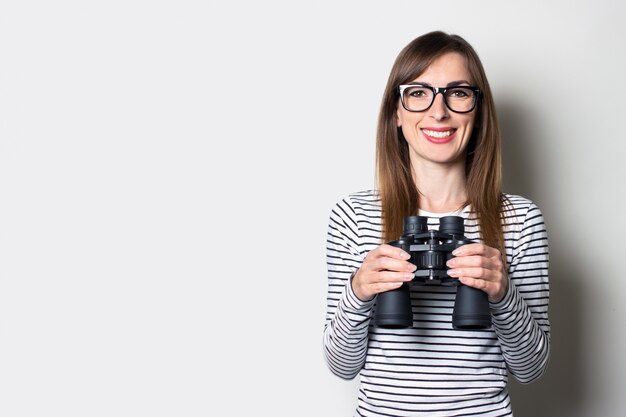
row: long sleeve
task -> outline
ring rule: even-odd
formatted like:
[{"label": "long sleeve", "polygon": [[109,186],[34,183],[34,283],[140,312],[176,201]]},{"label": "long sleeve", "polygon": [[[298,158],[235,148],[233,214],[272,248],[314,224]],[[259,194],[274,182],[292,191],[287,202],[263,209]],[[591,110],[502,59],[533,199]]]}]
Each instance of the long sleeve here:
[{"label": "long sleeve", "polygon": [[541,211],[532,202],[528,207],[522,224],[513,243],[513,252],[508,271],[510,283],[507,293],[501,301],[492,305],[493,325],[501,346],[504,358],[508,369],[520,383],[528,383],[538,378],[544,373],[548,363],[550,347],[550,326],[548,318],[549,287],[548,274],[549,260],[547,234],[545,225]]},{"label": "long sleeve", "polygon": [[374,300],[364,302],[357,298],[352,289],[351,282],[351,277],[359,268],[364,258],[361,249],[361,240],[355,212],[348,200],[344,199],[335,206],[331,213],[329,221],[327,243],[328,286],[326,319],[324,331],[324,350],[327,364],[334,374],[345,379],[352,379],[358,374],[364,364],[367,351],[368,328]]},{"label": "long sleeve", "polygon": [[[493,326],[488,329],[473,331],[455,330],[452,325],[452,315],[456,299],[456,288],[437,285],[411,287],[413,327],[399,329],[379,328],[371,323],[376,300],[360,301],[352,291],[351,280],[369,251],[380,245],[382,236],[381,205],[378,193],[372,190],[353,193],[332,208],[328,227],[327,248],[328,280],[327,306],[323,338],[323,349],[328,367],[336,375],[344,379],[361,378],[356,415],[371,416],[464,416],[475,415],[499,417],[512,415],[509,396],[506,388],[509,374],[526,383],[538,378],[544,371],[548,361],[550,338],[548,316],[548,252],[546,231],[541,212],[531,201],[520,196],[506,195],[509,204],[502,213],[505,244],[510,285],[504,298],[498,303],[491,304]],[[465,233],[469,240],[480,241],[480,226],[469,206],[459,214],[465,218]],[[429,228],[433,229],[439,226],[438,216],[428,216]]]}]

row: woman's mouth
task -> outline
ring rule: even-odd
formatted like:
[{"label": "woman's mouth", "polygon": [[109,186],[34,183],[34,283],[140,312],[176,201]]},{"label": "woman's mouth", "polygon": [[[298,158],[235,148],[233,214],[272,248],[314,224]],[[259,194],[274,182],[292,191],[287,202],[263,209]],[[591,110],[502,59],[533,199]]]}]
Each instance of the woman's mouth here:
[{"label": "woman's mouth", "polygon": [[421,131],[427,140],[433,143],[440,144],[446,143],[452,140],[456,132],[456,128],[422,128]]}]

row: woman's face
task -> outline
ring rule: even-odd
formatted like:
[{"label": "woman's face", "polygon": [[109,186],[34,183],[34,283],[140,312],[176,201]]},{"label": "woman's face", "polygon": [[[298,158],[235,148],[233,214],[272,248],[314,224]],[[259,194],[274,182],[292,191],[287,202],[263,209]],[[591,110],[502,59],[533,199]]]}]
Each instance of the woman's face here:
[{"label": "woman's face", "polygon": [[[410,150],[410,156],[412,165],[426,163],[447,164],[464,163],[465,157],[465,151],[473,130],[475,120],[476,108],[468,113],[456,113],[447,108],[442,94],[437,94],[431,107],[422,112],[408,112],[399,100],[397,107],[397,125],[401,128]],[[425,84],[435,87],[445,87],[461,85],[473,85],[463,56],[457,53],[447,53],[436,59],[421,75],[411,82]]]}]

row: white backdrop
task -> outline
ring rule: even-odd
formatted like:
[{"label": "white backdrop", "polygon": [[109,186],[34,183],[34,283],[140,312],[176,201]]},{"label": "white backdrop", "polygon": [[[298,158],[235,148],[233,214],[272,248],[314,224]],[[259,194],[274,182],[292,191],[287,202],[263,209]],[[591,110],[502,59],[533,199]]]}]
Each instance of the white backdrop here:
[{"label": "white backdrop", "polygon": [[511,385],[515,416],[623,416],[626,405],[622,389],[626,367],[624,276],[619,264],[624,248],[624,132],[626,58],[624,50],[626,6],[618,1],[529,1],[510,4],[498,1],[294,2],[126,1],[5,1],[0,6],[0,416],[212,416],[216,415],[351,416],[356,400],[357,381],[345,382],[328,372],[321,353],[325,308],[325,234],[330,207],[347,193],[373,187],[375,123],[382,91],[395,56],[411,39],[435,28],[462,35],[477,49],[494,91],[503,130],[506,191],[530,197],[541,207],[548,223],[551,255],[553,349],[550,367],[544,378],[528,386]]}]

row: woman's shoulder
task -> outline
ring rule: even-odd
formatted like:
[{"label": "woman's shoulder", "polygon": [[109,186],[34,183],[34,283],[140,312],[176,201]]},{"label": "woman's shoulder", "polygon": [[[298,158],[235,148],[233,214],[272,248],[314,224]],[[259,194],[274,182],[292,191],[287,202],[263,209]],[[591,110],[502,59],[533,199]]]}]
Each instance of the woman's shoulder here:
[{"label": "woman's shoulder", "polygon": [[530,199],[523,196],[513,194],[503,193],[504,203],[502,209],[505,219],[507,219],[507,223],[514,222],[523,222],[530,217],[542,217],[542,213],[538,206]]},{"label": "woman's shoulder", "polygon": [[511,208],[520,209],[529,209],[532,207],[537,207],[537,205],[530,199],[526,197],[520,195],[505,193],[503,193],[504,207],[510,206]]},{"label": "woman's shoulder", "polygon": [[361,191],[352,192],[347,194],[336,203],[335,207],[348,214],[352,215],[363,214],[367,213],[371,215],[375,215],[380,212],[381,203],[379,193],[375,190],[363,190]]},{"label": "woman's shoulder", "polygon": [[356,206],[365,205],[380,205],[380,196],[376,190],[363,190],[361,191],[351,192],[346,194],[339,198],[336,204],[348,204]]},{"label": "woman's shoulder", "polygon": [[365,205],[363,206],[371,205],[375,205],[380,206],[380,197],[379,193],[375,190],[363,190],[361,191],[354,192],[347,194],[349,195],[345,198],[352,203],[358,205]]}]

